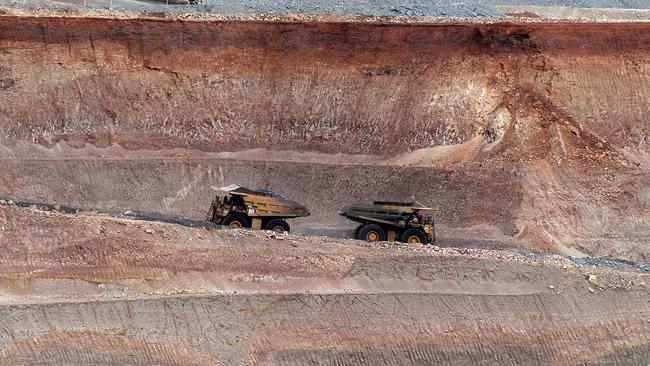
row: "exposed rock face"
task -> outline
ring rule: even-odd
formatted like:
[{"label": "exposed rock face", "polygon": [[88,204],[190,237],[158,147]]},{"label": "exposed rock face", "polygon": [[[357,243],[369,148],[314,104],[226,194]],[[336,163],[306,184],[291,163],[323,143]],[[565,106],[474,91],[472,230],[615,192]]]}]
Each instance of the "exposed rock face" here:
[{"label": "exposed rock face", "polygon": [[[202,217],[209,201],[208,185],[232,183],[269,187],[309,205],[314,215],[297,223],[303,227],[348,225],[335,215],[339,207],[356,200],[416,198],[424,203],[442,206],[439,229],[466,235],[478,227],[490,227],[491,237],[531,249],[576,254],[588,254],[647,261],[650,223],[649,152],[650,25],[644,24],[423,24],[287,23],[195,20],[111,19],[2,17],[0,21],[0,152],[11,160],[1,160],[0,191],[18,196],[113,208],[151,210]],[[249,149],[268,149],[252,163],[243,151]],[[225,151],[240,151],[228,161],[211,159]],[[301,160],[307,154],[317,154],[317,161]],[[363,166],[344,164],[348,159],[363,162]],[[293,162],[266,162],[262,160],[288,160]],[[86,160],[99,155],[103,160]]]},{"label": "exposed rock face", "polygon": [[35,141],[49,147],[62,139],[74,146],[119,144],[126,148],[194,147],[212,151],[261,147],[351,153],[392,154],[420,148],[466,142],[515,109],[525,114],[537,113],[541,119],[560,113],[580,124],[587,132],[605,138],[617,148],[637,148],[649,131],[645,120],[650,102],[644,96],[649,84],[647,25],[585,25],[573,24],[405,26],[212,22],[178,22],[141,20],[29,19],[2,18],[1,78],[3,105],[2,128],[9,141]]},{"label": "exposed rock face", "polygon": [[498,364],[637,364],[645,362],[650,351],[649,274],[633,270],[578,265],[560,256],[527,256],[505,252],[411,246],[370,245],[360,241],[294,236],[287,240],[270,239],[265,232],[193,229],[168,224],[145,223],[94,215],[71,215],[0,206],[0,362],[10,364],[46,363],[51,364],[105,363],[152,364],[320,364]]},{"label": "exposed rock face", "polygon": [[643,0],[479,0],[482,4],[501,5],[537,6],[556,6],[573,7],[596,8],[612,8],[635,9],[645,9],[650,8],[650,4]]}]

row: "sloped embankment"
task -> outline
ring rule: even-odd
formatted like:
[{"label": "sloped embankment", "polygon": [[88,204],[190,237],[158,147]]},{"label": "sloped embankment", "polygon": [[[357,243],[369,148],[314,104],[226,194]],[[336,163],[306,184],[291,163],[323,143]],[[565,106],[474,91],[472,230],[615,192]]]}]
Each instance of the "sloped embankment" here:
[{"label": "sloped embankment", "polygon": [[144,223],[93,215],[67,215],[5,206],[0,209],[0,302],[0,359],[7,363],[63,363],[198,364],[428,364],[432,363],[465,364],[559,364],[642,363],[650,351],[648,274],[638,271],[579,265],[557,256],[531,257],[502,252],[459,249],[433,250],[418,246],[368,246],[360,241],[294,236],[281,240],[267,237],[264,232],[193,229],[163,223]]},{"label": "sloped embankment", "polygon": [[305,227],[345,227],[335,213],[339,207],[356,200],[413,198],[444,209],[439,218],[441,233],[502,240],[536,250],[648,260],[649,223],[648,123],[649,47],[647,23],[602,24],[529,22],[486,24],[406,24],[384,24],[376,19],[365,22],[333,22],[245,21],[189,16],[184,20],[146,17],[82,18],[70,13],[63,17],[0,17],[0,123],[1,191],[15,196],[120,209],[148,210],[202,217],[209,197],[208,185],[233,183],[270,188],[309,204],[315,214],[297,225]]}]

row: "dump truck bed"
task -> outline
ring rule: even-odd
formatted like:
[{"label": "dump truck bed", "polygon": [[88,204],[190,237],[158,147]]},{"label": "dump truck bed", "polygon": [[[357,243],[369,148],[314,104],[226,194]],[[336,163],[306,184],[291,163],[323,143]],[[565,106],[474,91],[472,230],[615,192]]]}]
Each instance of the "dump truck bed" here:
[{"label": "dump truck bed", "polygon": [[214,186],[210,188],[215,191],[226,192],[233,196],[238,196],[242,198],[249,211],[248,215],[252,217],[277,217],[292,218],[306,216],[310,214],[306,207],[294,201],[285,198],[279,195],[269,191],[255,191],[244,187],[240,187],[236,185],[231,185],[226,187],[218,187]]},{"label": "dump truck bed", "polygon": [[338,212],[339,214],[357,222],[375,222],[395,226],[402,228],[406,227],[409,216],[420,211],[437,211],[436,208],[427,207],[417,202],[374,201],[374,204],[361,204],[350,206]]}]

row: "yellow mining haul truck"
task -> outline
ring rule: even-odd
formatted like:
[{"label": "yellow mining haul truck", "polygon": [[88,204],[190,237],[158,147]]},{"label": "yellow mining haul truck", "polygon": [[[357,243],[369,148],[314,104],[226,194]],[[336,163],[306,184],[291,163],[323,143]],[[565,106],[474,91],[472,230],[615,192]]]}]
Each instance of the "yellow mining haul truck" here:
[{"label": "yellow mining haul truck", "polygon": [[290,226],[284,219],[307,216],[310,214],[306,207],[270,191],[262,190],[254,191],[234,184],[226,187],[210,187],[214,191],[227,193],[222,197],[216,195],[208,212],[207,221],[233,228],[248,228],[272,230],[278,232],[290,232]]},{"label": "yellow mining haul truck", "polygon": [[374,201],[372,205],[366,204],[354,205],[340,210],[339,214],[349,219],[360,223],[355,232],[355,239],[370,241],[394,241],[398,240],[405,243],[435,243],[436,239],[433,213],[439,209],[427,207],[417,202],[406,202]]}]

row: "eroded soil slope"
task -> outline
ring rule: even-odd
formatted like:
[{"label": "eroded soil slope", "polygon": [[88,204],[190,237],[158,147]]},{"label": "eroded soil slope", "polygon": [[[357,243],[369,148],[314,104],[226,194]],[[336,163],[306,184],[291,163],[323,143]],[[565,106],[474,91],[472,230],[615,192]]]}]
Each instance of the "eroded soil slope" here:
[{"label": "eroded soil slope", "polygon": [[[126,149],[173,147],[193,147],[211,151],[234,150],[256,147],[351,153],[393,154],[415,149],[464,142],[491,127],[499,135],[512,124],[513,113],[522,113],[532,121],[521,121],[531,128],[561,111],[588,131],[620,148],[638,146],[647,134],[648,88],[648,24],[402,25],[342,24],[287,24],[238,22],[126,20],[63,18],[4,18],[0,18],[2,41],[2,126],[8,142],[35,142],[49,147],[62,140],[78,148],[89,143],[103,148],[114,142]],[[533,108],[540,103],[548,103],[545,109]]]},{"label": "eroded soil slope", "polygon": [[560,256],[529,257],[510,253],[462,249],[433,250],[423,246],[372,245],[352,240],[291,236],[282,240],[267,237],[268,232],[192,229],[167,224],[135,222],[95,215],[67,215],[0,206],[0,361],[9,364],[41,363],[218,364],[491,364],[548,364],[577,365],[606,363],[639,364],[648,358],[650,339],[648,274],[640,271],[578,265]]},{"label": "eroded soil slope", "polygon": [[442,208],[439,229],[457,235],[494,237],[536,250],[607,256],[643,261],[649,260],[650,162],[648,152],[650,93],[650,25],[644,23],[602,24],[537,23],[461,24],[409,24],[243,21],[136,19],[47,18],[0,16],[0,139],[1,164],[0,191],[16,196],[122,209],[141,209],[203,217],[209,197],[208,185],[237,183],[273,189],[310,205],[314,214],[296,225],[306,227],[352,227],[335,215],[338,208],[356,200],[413,198]]}]

